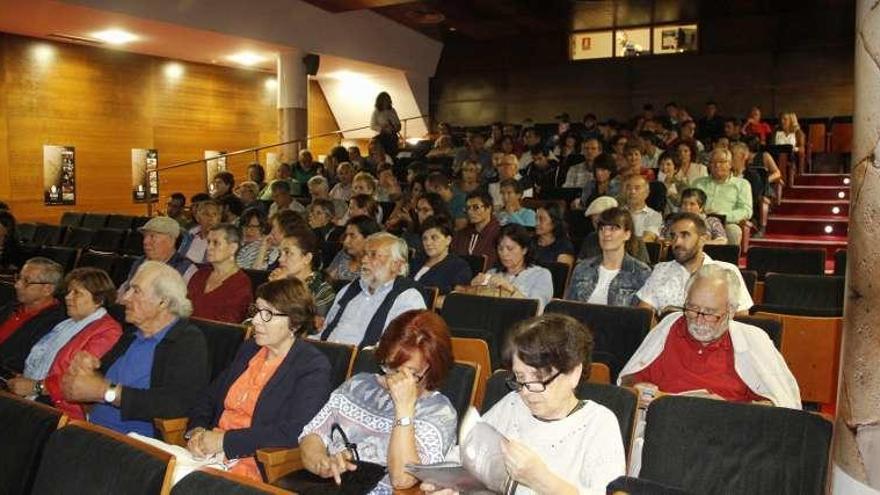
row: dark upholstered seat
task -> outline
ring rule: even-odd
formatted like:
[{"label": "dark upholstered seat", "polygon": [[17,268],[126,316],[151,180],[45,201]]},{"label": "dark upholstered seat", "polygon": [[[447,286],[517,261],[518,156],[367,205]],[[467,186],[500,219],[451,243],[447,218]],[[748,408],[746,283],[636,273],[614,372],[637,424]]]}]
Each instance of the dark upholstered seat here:
[{"label": "dark upholstered seat", "polygon": [[59,410],[5,393],[0,392],[0,492],[6,495],[15,495],[31,493],[31,487],[45,447],[50,435],[56,430],[63,416]]}]

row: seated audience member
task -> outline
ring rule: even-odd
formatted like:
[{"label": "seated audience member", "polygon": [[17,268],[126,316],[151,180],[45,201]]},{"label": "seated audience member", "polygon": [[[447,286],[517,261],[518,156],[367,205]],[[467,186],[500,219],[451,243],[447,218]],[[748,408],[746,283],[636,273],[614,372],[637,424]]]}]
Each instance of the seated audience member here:
[{"label": "seated audience member", "polygon": [[436,158],[453,157],[456,151],[453,142],[452,136],[447,135],[443,135],[438,137],[431,148],[426,155],[427,159]]},{"label": "seated audience member", "polygon": [[651,242],[657,240],[663,224],[663,218],[660,213],[647,206],[646,201],[650,191],[648,182],[642,175],[632,175],[625,181],[624,188],[625,206],[632,216],[634,227],[633,234],[646,242]]},{"label": "seated audience member", "polygon": [[121,301],[125,307],[126,321],[136,327],[134,331],[124,333],[117,343],[100,360],[86,353],[77,353],[62,381],[62,394],[67,401],[95,403],[89,414],[89,421],[123,433],[135,432],[154,438],[153,419],[180,417],[186,414],[198,393],[209,383],[209,366],[207,346],[202,332],[186,319],[191,312],[191,303],[186,297],[186,284],[174,269],[162,263],[147,261],[139,268]]},{"label": "seated audience member", "polygon": [[236,194],[241,201],[242,205],[242,213],[248,209],[257,209],[261,211],[265,214],[267,210],[266,205],[257,199],[259,192],[259,188],[256,182],[250,181],[244,181],[236,189]]},{"label": "seated audience member", "polygon": [[[593,230],[586,235],[582,243],[577,259],[589,259],[602,255],[602,250],[599,243],[598,226],[599,215],[606,210],[618,207],[617,200],[611,197],[605,196],[594,199],[585,212],[585,216],[591,220]],[[631,236],[629,241],[625,242],[625,248],[628,255],[645,264],[650,264],[650,259],[645,242],[636,236]]]},{"label": "seated audience member", "polygon": [[560,136],[560,143],[554,149],[552,154],[556,156],[561,168],[565,171],[566,178],[571,167],[585,163],[586,159],[581,153],[581,140],[579,135],[571,130]]},{"label": "seated audience member", "polygon": [[234,175],[229,172],[219,172],[214,177],[210,185],[210,190],[211,198],[223,207],[223,213],[224,221],[229,221],[233,217],[237,218],[241,214],[244,209],[242,200],[234,194],[235,182]]},{"label": "seated audience member", "polygon": [[483,174],[489,174],[492,169],[492,153],[485,148],[485,138],[481,133],[475,132],[468,136],[466,146],[456,152],[453,162],[453,170],[457,172],[465,161],[475,161],[481,164],[482,168]]},{"label": "seated audience member", "polygon": [[634,238],[632,217],[627,210],[618,207],[605,210],[598,217],[598,238],[601,249],[601,255],[578,262],[573,272],[566,299],[581,301],[596,304],[616,306],[635,306],[639,302],[636,294],[651,274],[650,267],[627,253],[626,245]]},{"label": "seated audience member", "polygon": [[347,148],[349,161],[352,164],[354,173],[357,173],[363,170],[368,170],[369,166],[357,146],[351,146]]},{"label": "seated audience member", "polygon": [[247,173],[247,182],[253,182],[257,187],[257,196],[266,184],[265,180],[266,176],[265,168],[258,162],[254,162],[248,165],[246,173]]},{"label": "seated audience member", "polygon": [[742,127],[741,131],[744,136],[754,136],[758,138],[761,144],[765,144],[767,141],[767,137],[772,133],[772,129],[767,123],[762,120],[761,110],[756,106],[751,108],[745,123]]},{"label": "seated audience member", "polygon": [[293,178],[300,184],[307,184],[310,179],[315,176],[320,174],[322,167],[321,163],[314,161],[311,151],[307,149],[299,150],[298,161],[293,164],[292,171]]},{"label": "seated audience member", "polygon": [[[691,188],[683,189],[681,196],[681,207],[679,211],[693,213],[699,215],[706,223],[708,231],[708,237],[704,244],[727,244],[727,235],[723,224],[716,216],[706,216],[703,207],[706,200],[706,195],[701,189]],[[669,231],[670,223],[668,220],[661,232],[661,239],[669,239]]]},{"label": "seated audience member", "polygon": [[355,173],[353,165],[350,162],[346,161],[340,163],[337,167],[336,173],[337,182],[329,192],[329,197],[332,199],[347,202],[352,195],[352,181]]},{"label": "seated audience member", "polygon": [[223,207],[217,202],[213,200],[207,200],[199,203],[195,213],[197,225],[189,230],[178,251],[193,263],[201,264],[206,263],[207,235],[210,229],[220,224],[223,218]]},{"label": "seated audience member", "polygon": [[305,207],[298,201],[292,197],[289,183],[285,181],[276,181],[270,186],[272,191],[271,199],[273,201],[269,208],[269,216],[270,218],[279,212],[285,210],[290,210],[301,215],[305,214]]},{"label": "seated audience member", "polygon": [[143,226],[138,229],[143,235],[143,244],[144,256],[139,257],[133,264],[126,281],[119,287],[118,294],[123,294],[128,287],[131,279],[144,261],[155,261],[167,264],[179,272],[185,281],[189,281],[198,267],[181,252],[176,250],[175,245],[177,239],[181,233],[179,223],[168,217],[154,217]]},{"label": "seated audience member", "polygon": [[617,384],[630,386],[639,383],[649,383],[657,386],[660,391],[670,393],[704,390],[710,395],[737,402],[769,401],[776,406],[801,409],[800,393],[797,382],[771,340],[762,329],[732,320],[740,299],[741,284],[735,273],[721,266],[711,264],[702,266],[689,280],[686,289],[687,296],[682,311],[670,314],[654,327],[621,372]]},{"label": "seated audience member", "polygon": [[501,227],[497,241],[498,264],[486,272],[478,274],[473,278],[471,284],[488,286],[497,289],[503,296],[516,298],[537,299],[539,303],[539,312],[552,299],[554,290],[551,273],[545,268],[534,264],[534,240],[532,234],[523,226],[516,224],[511,224]]},{"label": "seated audience member", "polygon": [[624,151],[625,163],[625,169],[618,171],[621,176],[625,178],[635,175],[640,175],[646,178],[649,182],[655,180],[655,174],[653,170],[645,167],[641,150],[641,148],[638,144],[634,144],[627,145]]},{"label": "seated audience member", "polygon": [[[424,254],[422,242],[422,223],[430,217],[435,216],[442,217],[449,221],[450,215],[447,205],[440,195],[435,193],[427,192],[419,196],[415,203],[414,214],[407,214],[407,218],[402,218],[402,220],[396,227],[397,235],[405,240],[410,248],[414,250],[419,256]],[[387,231],[394,233],[391,229],[386,228]],[[406,226],[402,229],[404,221]]]},{"label": "seated audience member", "polygon": [[562,186],[565,188],[583,188],[588,182],[593,180],[593,163],[596,157],[601,153],[602,149],[601,143],[595,138],[589,138],[583,141],[581,146],[583,161],[572,165],[567,168],[566,179]]},{"label": "seated audience member", "polygon": [[166,205],[165,217],[166,216],[175,220],[179,223],[181,231],[187,229],[192,225],[193,221],[192,216],[187,212],[185,207],[186,203],[186,195],[175,191],[170,197]]},{"label": "seated audience member", "polygon": [[622,190],[620,179],[616,175],[616,165],[611,155],[602,153],[596,157],[593,163],[593,169],[594,179],[586,182],[582,190],[580,198],[576,198],[572,203],[572,209],[584,208],[597,198],[604,196],[617,197]]},{"label": "seated audience member", "polygon": [[500,182],[500,187],[503,204],[503,208],[496,213],[496,217],[498,221],[502,226],[508,224],[518,224],[528,227],[535,227],[536,223],[535,211],[531,209],[523,207],[521,203],[522,197],[522,188],[520,183],[514,179],[506,179]]},{"label": "seated audience member", "polygon": [[738,267],[726,262],[713,260],[702,250],[708,235],[707,226],[702,217],[694,213],[682,212],[672,216],[670,220],[669,237],[673,257],[672,261],[657,263],[653,268],[652,274],[637,294],[640,301],[639,307],[646,307],[662,314],[668,307],[677,308],[682,306],[686,296],[685,285],[694,272],[704,265],[715,264],[732,271],[740,282],[739,298],[735,303],[737,315],[746,315],[754,303],[746,288]]},{"label": "seated audience member", "polygon": [[699,118],[697,125],[698,128],[697,135],[700,139],[709,140],[713,140],[722,135],[723,135],[724,119],[718,113],[718,108],[716,102],[710,100],[705,103],[704,116]]},{"label": "seated audience member", "polygon": [[681,195],[683,191],[689,187],[687,182],[678,176],[678,166],[674,157],[668,152],[663,152],[658,159],[658,163],[659,171],[657,180],[663,183],[666,188],[666,207],[663,213],[668,214],[678,211],[681,203]]},{"label": "seated audience member", "polygon": [[301,215],[290,210],[284,210],[270,218],[269,225],[270,229],[268,234],[264,237],[251,269],[268,270],[270,271],[277,266],[278,252],[278,247],[282,238],[286,235],[302,229],[308,229],[308,225]]},{"label": "seated audience member", "polygon": [[349,201],[347,214],[349,219],[357,216],[367,216],[379,223],[382,217],[381,208],[377,201],[370,194],[354,194]]},{"label": "seated audience member", "polygon": [[337,242],[341,237],[344,231],[335,222],[337,209],[333,202],[327,199],[317,199],[313,198],[307,209],[308,215],[308,223],[312,230],[319,239],[324,242]]},{"label": "seated audience member", "polygon": [[242,244],[236,255],[236,262],[239,267],[243,269],[253,269],[257,260],[265,236],[268,232],[268,221],[265,213],[258,209],[254,208],[248,208],[243,213],[239,219],[239,227],[242,233]]},{"label": "seated audience member", "polygon": [[676,146],[675,150],[677,154],[678,162],[678,168],[677,177],[691,185],[696,178],[705,177],[708,173],[706,166],[698,162],[697,148],[693,140],[680,140]]},{"label": "seated audience member", "polygon": [[401,184],[395,175],[394,170],[392,165],[385,164],[379,167],[378,175],[377,200],[384,202],[393,202],[399,200],[402,194]]},{"label": "seated audience member", "polygon": [[[367,172],[358,172],[355,176],[352,183],[352,199],[356,196],[363,195],[368,196],[371,200],[376,201],[377,197],[378,181],[374,176]],[[375,213],[370,213],[380,224],[385,214],[381,206],[376,203],[376,208]],[[349,201],[349,218],[356,215],[351,210],[351,201]],[[364,202],[364,200],[359,201]]]},{"label": "seated audience member", "polygon": [[454,233],[451,250],[457,255],[485,255],[487,259],[487,266],[494,266],[497,257],[496,242],[501,227],[497,220],[493,217],[492,200],[488,193],[481,191],[476,191],[468,194],[466,204],[469,225],[463,229]]},{"label": "seated audience member", "polygon": [[794,112],[783,112],[779,118],[779,125],[773,137],[773,144],[778,145],[791,145],[793,153],[800,153],[804,148],[805,136],[799,125],[797,117]]},{"label": "seated audience member", "polygon": [[483,183],[481,179],[481,165],[475,161],[469,160],[462,163],[461,174],[461,178],[458,185],[458,189],[463,193],[466,194],[483,187]]},{"label": "seated audience member", "polygon": [[421,222],[422,234],[422,245],[424,249],[424,255],[417,256],[412,262],[410,272],[414,280],[424,286],[437,287],[440,295],[445,295],[452,291],[457,285],[468,285],[472,277],[471,269],[467,262],[449,251],[453,236],[452,228],[447,218],[440,216],[431,216]]},{"label": "seated audience member", "polygon": [[539,207],[536,211],[536,224],[535,228],[536,242],[535,260],[539,263],[559,262],[573,265],[575,260],[575,248],[568,235],[563,216],[563,208],[558,204],[550,203]]},{"label": "seated audience member", "polygon": [[[414,310],[405,312],[393,320],[379,341],[375,356],[380,366],[380,374],[361,373],[352,377],[332,393],[328,402],[303,430],[299,438],[303,464],[307,470],[323,478],[334,478],[338,484],[342,473],[356,469],[355,460],[387,465],[388,473],[371,493],[387,493],[415,485],[419,481],[405,471],[406,464],[427,464],[441,462],[455,440],[458,416],[449,399],[437,390],[448,374],[453,364],[452,346],[448,328],[441,317],[428,310]],[[343,434],[351,444],[359,445],[357,459],[341,440]]]},{"label": "seated audience member", "polygon": [[289,186],[289,193],[293,196],[301,196],[304,185],[299,183],[291,176],[292,172],[291,165],[287,163],[280,163],[275,172],[275,179],[267,185],[264,188],[260,194],[260,199],[264,201],[268,201],[273,199],[273,194],[272,185],[278,182],[286,182]]},{"label": "seated audience member", "polygon": [[400,314],[412,309],[425,309],[425,302],[415,283],[408,278],[408,248],[404,240],[385,232],[378,232],[371,235],[364,241],[363,254],[359,276],[339,291],[327,316],[320,336],[321,340],[354,345],[361,348],[375,344],[389,323]]},{"label": "seated audience member", "polygon": [[0,273],[15,273],[24,261],[18,240],[16,236],[16,221],[14,216],[9,211],[0,211]]},{"label": "seated audience member", "polygon": [[427,176],[426,185],[426,191],[438,194],[446,204],[450,214],[450,218],[454,223],[454,229],[461,230],[467,225],[466,202],[466,194],[457,190],[453,190],[453,186],[451,180],[443,172],[433,172]]},{"label": "seated audience member", "polygon": [[[513,375],[506,384],[511,391],[491,408],[482,419],[509,439],[503,449],[505,466],[512,480],[520,484],[515,493],[561,494],[565,493],[604,494],[606,485],[626,472],[626,459],[617,419],[610,409],[590,400],[579,400],[576,395],[576,387],[587,378],[583,370],[590,370],[593,341],[590,331],[574,318],[559,314],[547,314],[518,323],[508,334],[503,354],[505,369],[511,370]],[[455,447],[447,458],[455,461],[461,456]],[[423,483],[421,489],[432,493],[436,487]]]},{"label": "seated audience member", "polygon": [[241,244],[240,231],[232,224],[220,224],[210,229],[207,236],[208,244],[206,259],[209,264],[204,266],[197,271],[188,283],[187,296],[192,304],[192,316],[212,320],[236,324],[240,323],[247,318],[248,309],[252,302],[252,286],[249,276],[236,264],[235,255]]},{"label": "seated audience member", "polygon": [[751,187],[747,180],[731,175],[731,152],[724,150],[713,150],[711,157],[711,176],[699,178],[692,183],[693,187],[703,190],[706,194],[705,210],[707,214],[717,214],[725,216],[725,228],[729,244],[739,245],[742,237],[742,230],[739,223],[752,217],[753,211]]},{"label": "seated audience member", "polygon": [[546,196],[547,194],[560,188],[565,181],[566,175],[566,171],[548,150],[539,146],[532,149],[532,161],[525,170],[523,174],[533,186],[534,190],[534,195],[539,198]]},{"label": "seated audience member", "polygon": [[305,283],[314,300],[316,314],[321,317],[325,316],[329,310],[335,297],[335,292],[330,284],[323,280],[323,276],[313,269],[320,257],[320,250],[317,237],[309,230],[302,229],[290,235],[286,235],[281,242],[278,267],[269,274],[269,280],[277,280],[287,278],[295,278]]},{"label": "seated audience member", "polygon": [[758,232],[752,237],[762,237],[765,233],[769,215],[769,209],[773,199],[778,199],[778,192],[776,187],[783,184],[782,173],[771,154],[760,149],[760,144],[755,137],[746,137],[742,141],[731,146],[732,162],[732,175],[746,180],[750,185],[752,193],[752,201],[755,217],[758,221]]},{"label": "seated audience member", "polygon": [[85,352],[99,359],[117,342],[122,333],[122,327],[106,311],[105,306],[115,301],[116,290],[106,271],[86,267],[73,270],[65,277],[67,319],[59,323],[32,347],[26,359],[23,374],[6,382],[10,390],[15,394],[47,402],[60,409],[73,419],[86,419],[82,405],[65,401],[61,389],[61,380],[77,352]]},{"label": "seated audience member", "polygon": [[188,415],[187,434],[187,448],[197,459],[221,453],[226,460],[237,460],[228,471],[256,480],[263,481],[254,456],[258,449],[274,447],[297,448],[297,436],[328,399],[330,392],[330,365],[323,353],[305,338],[314,330],[315,308],[308,290],[300,280],[288,279],[263,284],[256,290],[256,312],[252,320],[255,329],[254,339],[245,341],[233,361],[196,400]]},{"label": "seated audience member", "polygon": [[519,157],[519,170],[524,171],[531,163],[533,161],[532,150],[539,146],[543,148],[543,138],[533,126],[533,123],[529,123],[529,127],[524,128],[522,132],[523,138],[522,137],[523,151]]},{"label": "seated audience member", "polygon": [[517,168],[518,164],[516,155],[511,154],[507,154],[500,157],[497,167],[498,182],[489,183],[487,189],[492,199],[493,206],[496,210],[503,207],[503,200],[500,188],[500,184],[504,181],[509,179],[513,179],[519,182],[523,192],[522,197],[532,197],[534,192],[530,181],[520,175]]},{"label": "seated audience member", "polygon": [[360,272],[362,257],[364,253],[364,244],[367,237],[381,231],[381,227],[373,218],[363,215],[359,215],[350,219],[346,225],[342,243],[342,248],[335,256],[325,271],[329,281],[346,281],[355,280]]}]

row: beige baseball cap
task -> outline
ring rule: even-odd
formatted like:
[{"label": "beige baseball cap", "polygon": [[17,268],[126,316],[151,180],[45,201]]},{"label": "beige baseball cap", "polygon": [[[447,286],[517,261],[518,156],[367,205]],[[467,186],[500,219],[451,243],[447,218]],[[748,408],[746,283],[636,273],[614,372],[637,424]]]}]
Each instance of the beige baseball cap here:
[{"label": "beige baseball cap", "polygon": [[141,232],[149,231],[168,235],[175,239],[180,235],[180,227],[177,221],[169,217],[159,216],[151,219],[143,226],[138,229]]},{"label": "beige baseball cap", "polygon": [[618,202],[615,198],[608,196],[600,196],[592,201],[584,213],[585,217],[589,217],[592,215],[599,214],[604,211],[618,206]]}]

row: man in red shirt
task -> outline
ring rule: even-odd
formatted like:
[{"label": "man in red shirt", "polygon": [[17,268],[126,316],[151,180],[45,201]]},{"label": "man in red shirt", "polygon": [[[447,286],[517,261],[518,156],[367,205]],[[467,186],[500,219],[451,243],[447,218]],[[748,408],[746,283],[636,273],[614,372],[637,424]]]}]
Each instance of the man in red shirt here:
[{"label": "man in red shirt", "polygon": [[733,321],[740,284],[732,271],[719,265],[704,265],[689,279],[683,312],[676,312],[663,319],[649,334],[621,372],[617,383],[624,385],[653,384],[662,392],[675,394],[687,392],[738,402],[769,401],[777,406],[801,409],[799,387],[782,357],[764,331],[756,327]]}]

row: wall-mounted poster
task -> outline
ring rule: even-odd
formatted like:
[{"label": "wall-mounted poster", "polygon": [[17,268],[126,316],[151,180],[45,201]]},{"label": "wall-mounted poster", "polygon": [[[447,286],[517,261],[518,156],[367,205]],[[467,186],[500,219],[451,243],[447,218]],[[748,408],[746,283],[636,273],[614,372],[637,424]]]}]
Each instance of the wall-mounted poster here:
[{"label": "wall-mounted poster", "polygon": [[49,205],[75,205],[75,150],[73,146],[44,145],[43,154],[43,174],[44,204]]},{"label": "wall-mounted poster", "polygon": [[150,193],[151,202],[157,202],[159,193],[157,168],[158,164],[158,151],[154,149],[132,149],[132,192],[134,203],[141,203],[146,202],[145,180],[149,175]]},{"label": "wall-mounted poster", "polygon": [[227,162],[226,151],[220,151],[206,150],[204,154],[206,169],[206,190],[210,191],[213,177],[219,172],[226,171],[227,169]]}]

